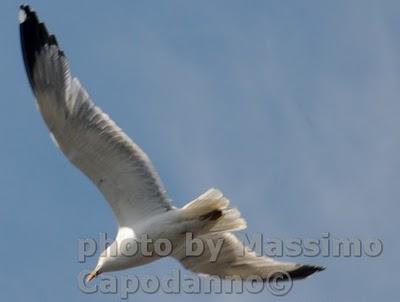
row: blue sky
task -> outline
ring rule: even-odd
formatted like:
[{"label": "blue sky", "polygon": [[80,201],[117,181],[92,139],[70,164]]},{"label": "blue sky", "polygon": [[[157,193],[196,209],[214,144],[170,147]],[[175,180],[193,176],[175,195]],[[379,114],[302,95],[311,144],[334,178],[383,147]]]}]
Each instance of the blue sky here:
[{"label": "blue sky", "polygon": [[[398,267],[398,219],[400,188],[400,20],[400,3],[395,1],[119,1],[36,1],[29,2],[56,37],[70,60],[73,74],[79,78],[95,102],[105,111],[146,151],[157,169],[171,199],[179,207],[211,186],[220,188],[247,220],[249,232],[263,232],[268,238],[320,238],[326,231],[337,237],[380,238],[384,244],[383,254],[378,258],[304,257],[289,260],[323,265],[329,267],[325,272],[295,284],[290,294],[280,299],[269,294],[217,295],[198,295],[136,294],[130,300],[201,301],[205,299],[219,301],[374,301],[378,300],[397,301]],[[0,185],[0,233],[1,243],[0,296],[2,300],[25,301],[116,301],[119,297],[111,295],[85,295],[78,290],[76,278],[79,272],[95,265],[96,258],[91,258],[85,265],[78,262],[78,238],[98,237],[99,232],[115,233],[115,225],[108,206],[94,186],[55,149],[35,107],[21,59],[17,18],[18,2],[7,0],[1,3],[0,70],[2,109],[0,113],[1,162]],[[135,274],[167,274],[179,265],[174,260],[164,260],[125,272]]]}]

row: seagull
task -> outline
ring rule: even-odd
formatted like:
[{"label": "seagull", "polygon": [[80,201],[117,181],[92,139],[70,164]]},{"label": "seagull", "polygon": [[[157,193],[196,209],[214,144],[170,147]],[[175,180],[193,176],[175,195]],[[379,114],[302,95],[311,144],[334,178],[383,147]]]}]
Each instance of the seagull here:
[{"label": "seagull", "polygon": [[[246,223],[236,208],[229,207],[229,200],[217,189],[210,189],[181,208],[174,207],[167,198],[160,180],[147,155],[98,107],[93,103],[88,94],[77,78],[72,75],[65,54],[60,48],[54,35],[48,33],[46,26],[39,20],[35,12],[27,5],[21,5],[19,10],[20,38],[23,58],[28,80],[32,89],[39,111],[50,132],[50,137],[71,163],[79,169],[96,185],[110,205],[117,222],[118,229],[114,242],[105,249],[98,258],[97,265],[86,277],[87,283],[102,273],[122,270],[150,263],[163,257],[157,253],[146,254],[140,253],[125,254],[122,249],[135,243],[142,247],[146,242],[164,239],[173,247],[168,256],[175,258],[187,269],[198,274],[217,276],[223,279],[233,276],[245,280],[251,276],[258,276],[261,282],[269,282],[271,274],[279,272],[282,280],[291,280],[302,279],[325,268],[318,266],[278,261],[268,257],[258,255],[242,243],[232,232],[246,229]],[[198,255],[187,255],[187,234],[192,234],[193,238],[219,245],[220,249],[217,259],[210,259],[211,250],[208,246]],[[155,245],[150,245],[149,249],[154,253]]]}]

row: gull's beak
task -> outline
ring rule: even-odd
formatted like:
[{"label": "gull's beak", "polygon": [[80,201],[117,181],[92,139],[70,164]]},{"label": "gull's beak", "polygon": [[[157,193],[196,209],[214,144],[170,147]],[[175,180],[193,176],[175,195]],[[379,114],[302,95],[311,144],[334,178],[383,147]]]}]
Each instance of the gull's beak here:
[{"label": "gull's beak", "polygon": [[97,271],[93,271],[89,273],[86,278],[86,283],[87,283],[94,279],[98,274],[98,273]]}]

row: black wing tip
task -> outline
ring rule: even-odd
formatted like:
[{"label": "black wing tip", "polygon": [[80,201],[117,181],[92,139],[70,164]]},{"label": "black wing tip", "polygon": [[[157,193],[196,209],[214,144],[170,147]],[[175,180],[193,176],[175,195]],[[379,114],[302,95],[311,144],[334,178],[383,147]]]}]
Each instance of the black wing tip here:
[{"label": "black wing tip", "polygon": [[21,24],[28,21],[28,20],[35,19],[36,21],[38,20],[37,17],[36,13],[32,10],[31,9],[29,5],[22,4],[19,8],[20,8],[19,13],[19,21]]},{"label": "black wing tip", "polygon": [[21,4],[20,7],[20,9],[27,10],[25,11],[30,11],[30,6],[26,4]]},{"label": "black wing tip", "polygon": [[[21,44],[22,52],[26,69],[28,74],[28,77],[32,85],[33,68],[35,64],[36,56],[46,45],[54,45],[58,47],[57,40],[53,34],[49,34],[44,23],[39,21],[35,11],[31,9],[30,5],[22,4],[19,11],[20,33]],[[58,55],[65,57],[64,53],[58,48]]]},{"label": "black wing tip", "polygon": [[321,266],[307,265],[301,265],[300,267],[292,271],[288,272],[289,276],[291,280],[302,279],[307,277],[317,272],[320,272],[326,269],[326,268]]},{"label": "black wing tip", "polygon": [[[46,44],[49,44],[49,40],[51,40],[51,37],[48,32],[44,23],[40,22],[35,12],[27,5],[21,5],[20,7],[19,18],[20,24],[21,42],[23,46],[27,46],[36,50],[36,51],[42,47]],[[29,42],[29,44],[26,43]]]},{"label": "black wing tip", "polygon": [[321,271],[325,270],[325,267],[310,265],[298,265],[300,266],[291,271],[277,271],[271,274],[268,278],[264,279],[264,282],[281,281],[287,281],[300,280],[305,278],[317,272],[321,272]]},{"label": "black wing tip", "polygon": [[39,53],[46,43],[48,43],[49,36],[44,24],[39,22],[38,18],[35,12],[31,9],[29,5],[21,5],[19,12],[20,33],[20,37],[22,52],[23,57],[28,77],[32,85],[33,68],[36,60],[36,54]]},{"label": "black wing tip", "polygon": [[21,4],[19,7],[21,11],[22,10],[27,14],[29,14],[31,11],[31,9],[29,5],[25,4]]}]

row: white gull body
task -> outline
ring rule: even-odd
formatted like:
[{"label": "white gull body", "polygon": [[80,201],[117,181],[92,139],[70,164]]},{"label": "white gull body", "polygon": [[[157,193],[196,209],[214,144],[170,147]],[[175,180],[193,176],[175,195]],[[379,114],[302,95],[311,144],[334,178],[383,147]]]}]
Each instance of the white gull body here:
[{"label": "white gull body", "polygon": [[[263,281],[268,281],[268,276],[275,271],[283,272],[288,279],[301,279],[324,268],[316,266],[276,261],[267,257],[259,257],[252,251],[244,247],[232,232],[245,228],[246,224],[237,210],[228,207],[229,202],[218,189],[211,189],[180,209],[173,207],[167,198],[160,181],[148,157],[117,125],[90,100],[89,96],[77,79],[72,76],[65,55],[60,49],[54,36],[49,34],[44,24],[39,21],[35,13],[28,6],[22,5],[19,12],[20,32],[22,51],[28,78],[37,102],[38,108],[50,132],[52,139],[73,165],[80,169],[96,185],[110,205],[117,221],[118,229],[116,239],[101,255],[95,268],[88,276],[87,280],[91,280],[101,273],[125,269],[145,264],[161,258],[154,252],[150,257],[139,252],[129,256],[121,251],[123,245],[128,242],[142,244],[143,235],[152,240],[165,239],[172,243],[173,248],[170,255],[180,261],[184,267],[196,273],[214,275],[224,278],[233,276],[245,279],[250,276],[259,275]],[[185,253],[185,236],[189,232],[202,240],[223,241],[217,260],[211,262],[209,249],[197,257],[189,257]]]}]

